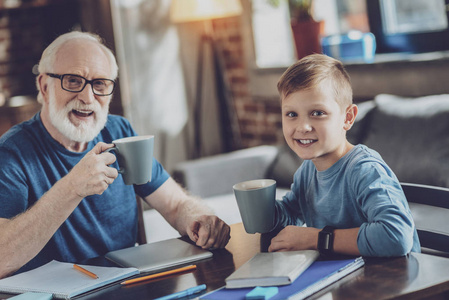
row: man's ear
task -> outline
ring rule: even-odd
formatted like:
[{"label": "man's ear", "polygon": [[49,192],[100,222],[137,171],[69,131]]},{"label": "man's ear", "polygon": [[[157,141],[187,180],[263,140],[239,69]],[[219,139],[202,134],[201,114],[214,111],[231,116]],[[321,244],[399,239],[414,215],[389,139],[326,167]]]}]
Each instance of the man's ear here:
[{"label": "man's ear", "polygon": [[45,74],[39,74],[38,79],[39,89],[42,95],[43,99],[44,102],[48,102],[48,84],[46,79],[44,79]]},{"label": "man's ear", "polygon": [[358,112],[358,108],[357,105],[353,104],[351,104],[346,110],[344,124],[344,130],[348,131],[352,127],[354,123]]}]

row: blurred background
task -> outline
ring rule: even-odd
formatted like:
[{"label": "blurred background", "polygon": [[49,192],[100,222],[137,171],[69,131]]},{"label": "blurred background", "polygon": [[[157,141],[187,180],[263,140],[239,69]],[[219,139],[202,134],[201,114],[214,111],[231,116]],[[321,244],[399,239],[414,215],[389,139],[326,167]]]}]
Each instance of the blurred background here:
[{"label": "blurred background", "polygon": [[279,100],[276,88],[277,81],[286,68],[300,58],[311,53],[325,53],[343,61],[352,79],[356,103],[372,99],[378,94],[387,93],[411,97],[449,93],[446,77],[449,69],[449,33],[446,1],[442,0],[288,0],[15,0],[0,0],[0,135],[12,126],[29,118],[40,109],[36,101],[35,75],[33,70],[46,46],[60,34],[73,30],[89,31],[99,34],[116,55],[119,63],[119,87],[116,91],[110,109],[111,113],[122,115],[129,119],[139,134],[152,134],[156,136],[155,155],[170,172],[178,162],[260,145],[283,145]]}]

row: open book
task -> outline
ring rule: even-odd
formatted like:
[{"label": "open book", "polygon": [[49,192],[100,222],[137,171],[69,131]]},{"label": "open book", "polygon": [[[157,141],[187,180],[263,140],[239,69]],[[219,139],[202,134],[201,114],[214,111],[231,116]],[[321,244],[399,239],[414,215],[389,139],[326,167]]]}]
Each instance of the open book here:
[{"label": "open book", "polygon": [[81,265],[85,269],[97,275],[97,279],[92,278],[73,268],[73,264],[54,260],[42,266],[32,270],[9,277],[0,280],[0,292],[11,293],[39,292],[44,293],[52,293],[54,298],[67,299],[106,285],[140,273],[137,268],[130,268],[106,267]]},{"label": "open book", "polygon": [[247,262],[239,268],[226,279],[226,288],[237,288],[261,286],[277,286],[290,284],[316,260],[319,256],[319,252],[314,250],[304,250],[300,251],[277,252],[269,253],[258,253]]}]

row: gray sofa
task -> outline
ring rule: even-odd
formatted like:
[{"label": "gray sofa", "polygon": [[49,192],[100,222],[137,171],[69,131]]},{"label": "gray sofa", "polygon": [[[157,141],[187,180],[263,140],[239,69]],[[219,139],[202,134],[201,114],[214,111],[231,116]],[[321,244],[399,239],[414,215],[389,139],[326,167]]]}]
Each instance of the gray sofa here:
[{"label": "gray sofa", "polygon": [[414,183],[449,188],[449,94],[415,98],[406,98],[390,95],[379,95],[374,100],[363,103],[359,105],[361,112],[354,127],[348,132],[348,139],[355,144],[362,143],[378,151],[386,162],[393,170],[401,182]]}]

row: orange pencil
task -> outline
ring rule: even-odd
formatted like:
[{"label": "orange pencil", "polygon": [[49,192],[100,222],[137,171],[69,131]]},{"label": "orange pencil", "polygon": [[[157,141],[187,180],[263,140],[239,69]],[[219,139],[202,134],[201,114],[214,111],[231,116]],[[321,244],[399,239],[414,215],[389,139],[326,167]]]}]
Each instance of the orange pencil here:
[{"label": "orange pencil", "polygon": [[196,269],[196,265],[191,265],[189,266],[188,266],[172,270],[159,273],[141,277],[133,279],[127,280],[121,283],[122,285],[126,285],[135,283],[147,280],[159,278],[161,277],[179,273],[188,271],[192,271]]},{"label": "orange pencil", "polygon": [[77,270],[95,279],[96,279],[100,278],[95,274],[85,269],[78,265],[74,264],[73,267]]}]

